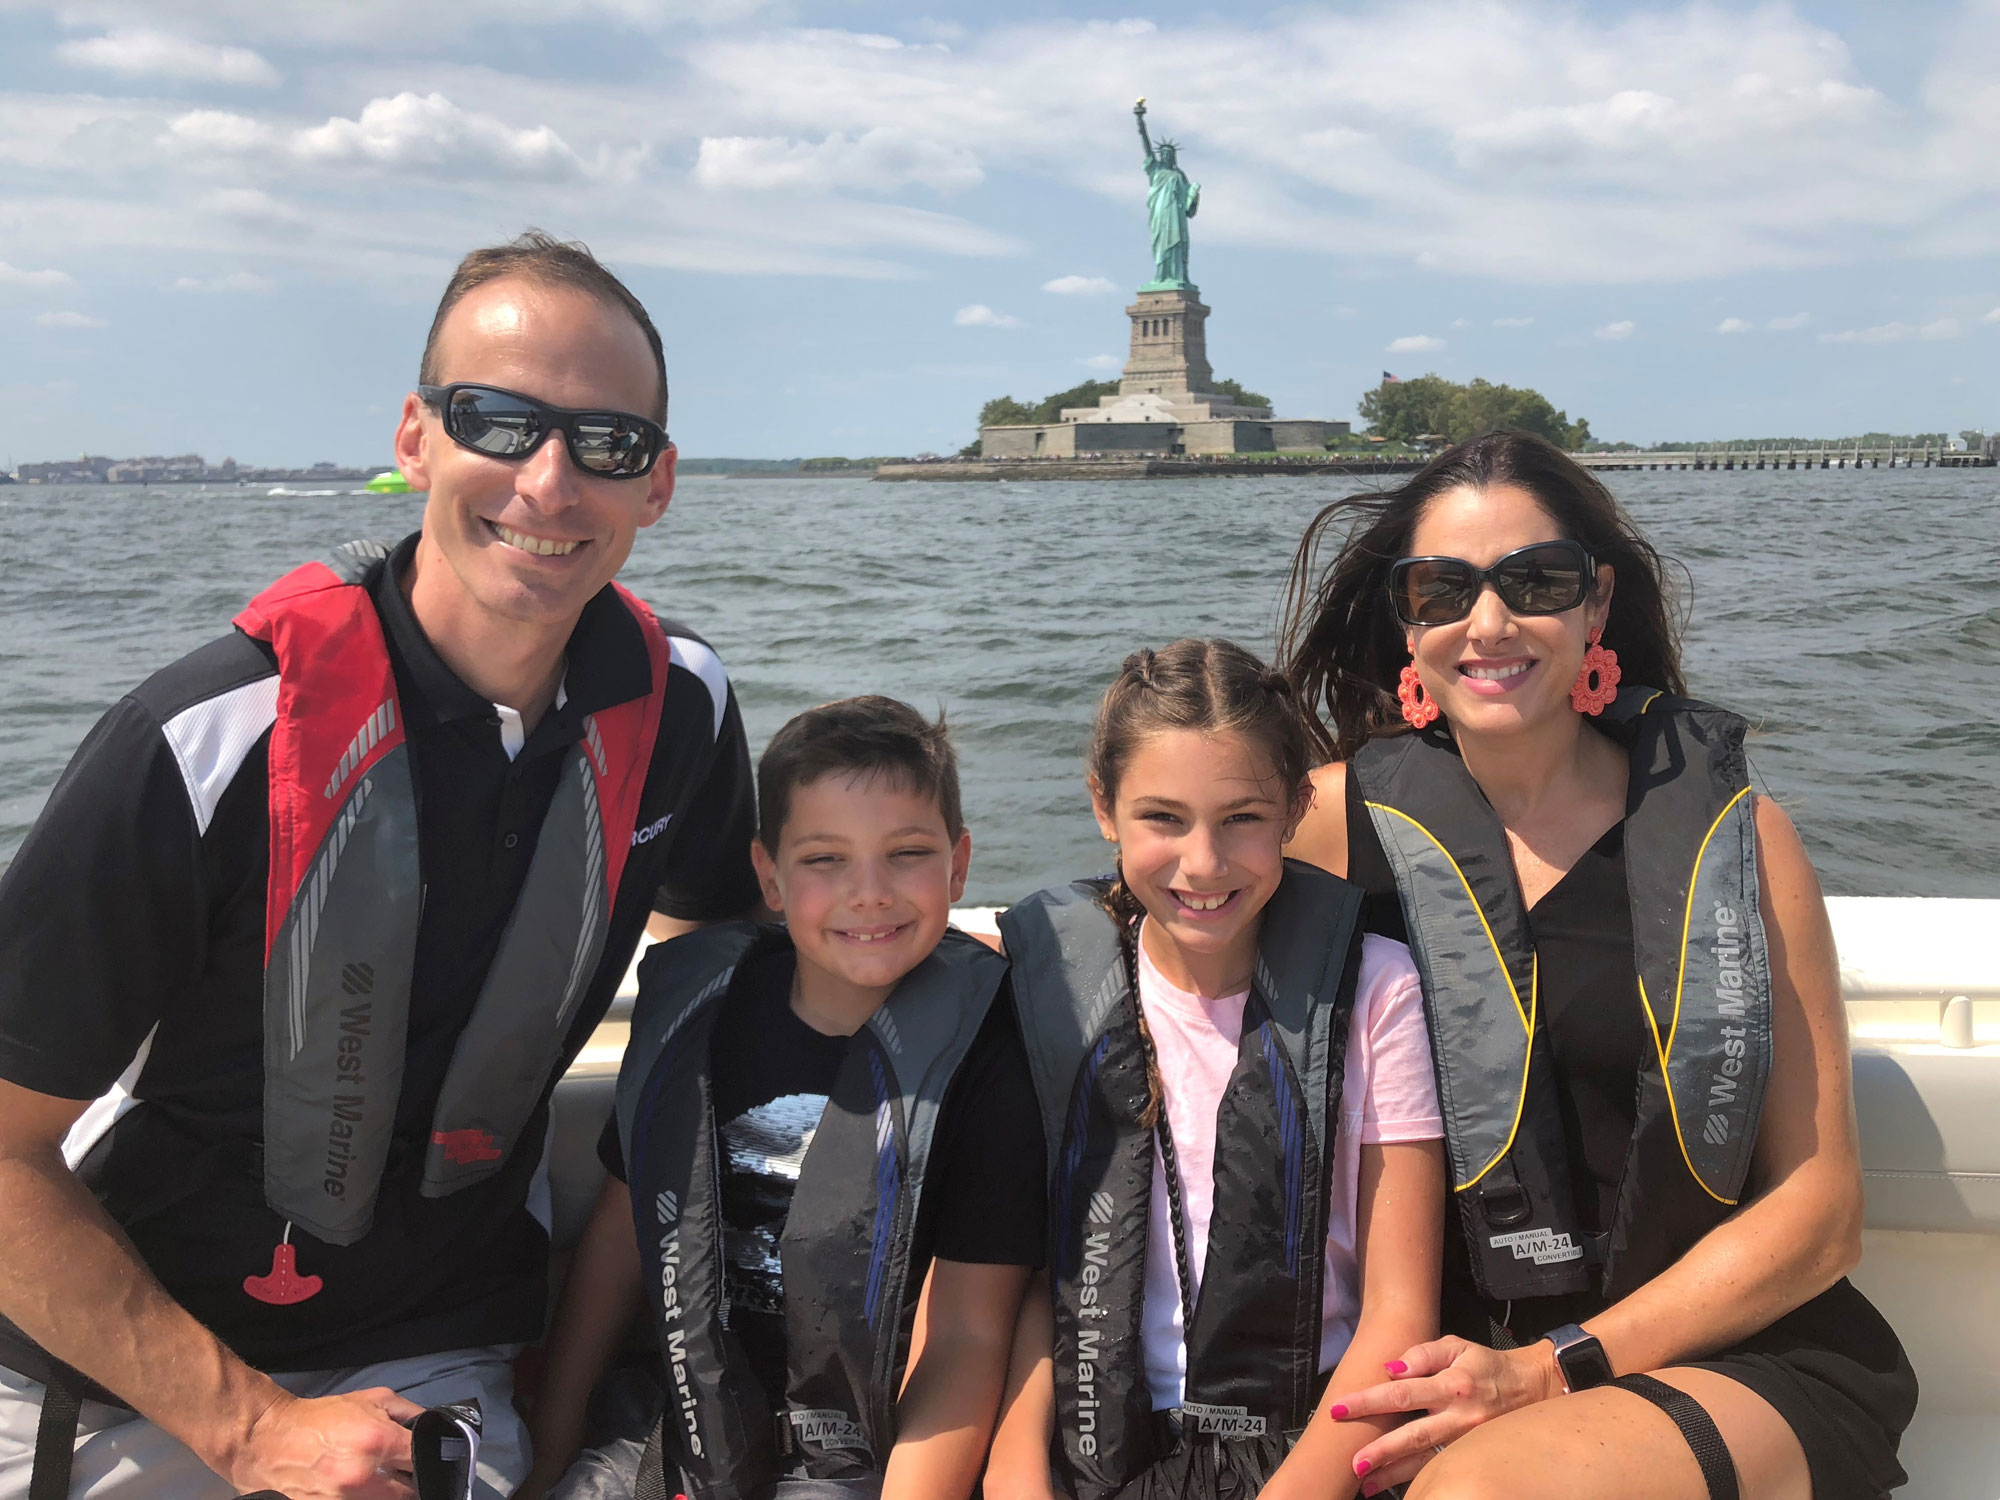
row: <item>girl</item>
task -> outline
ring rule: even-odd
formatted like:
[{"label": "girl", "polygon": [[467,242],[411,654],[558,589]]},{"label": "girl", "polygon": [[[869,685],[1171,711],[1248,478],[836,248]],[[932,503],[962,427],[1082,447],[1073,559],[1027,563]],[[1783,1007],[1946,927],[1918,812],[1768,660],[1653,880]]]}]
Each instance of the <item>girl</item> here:
[{"label": "girl", "polygon": [[1050,1153],[1050,1294],[1023,1323],[1015,1361],[1019,1377],[985,1478],[986,1496],[1344,1497],[1355,1493],[1353,1454],[1388,1425],[1312,1420],[1332,1369],[1346,1389],[1434,1331],[1442,1186],[1438,1119],[1415,971],[1402,945],[1360,932],[1358,890],[1280,853],[1309,800],[1307,732],[1286,681],[1229,642],[1188,640],[1131,655],[1101,702],[1090,759],[1090,789],[1100,829],[1119,849],[1118,879],[1050,889],[1013,908],[1001,921]]},{"label": "girl", "polygon": [[[1833,938],[1810,861],[1784,811],[1749,792],[1742,719],[1684,698],[1672,595],[1661,560],[1598,481],[1541,439],[1499,432],[1447,450],[1399,492],[1326,509],[1301,544],[1287,634],[1291,680],[1328,719],[1315,801],[1294,850],[1402,908],[1425,979],[1460,1230],[1447,1236],[1443,1340],[1398,1352],[1397,1381],[1337,1398],[1350,1419],[1423,1408],[1430,1415],[1360,1449],[1374,1485],[1416,1479],[1418,1498],[1531,1493],[1552,1500],[1872,1500],[1902,1482],[1896,1438],[1914,1410],[1915,1379],[1893,1332],[1843,1276],[1859,1259],[1863,1190]],[[1313,552],[1331,525],[1361,516],[1323,574]]]}]

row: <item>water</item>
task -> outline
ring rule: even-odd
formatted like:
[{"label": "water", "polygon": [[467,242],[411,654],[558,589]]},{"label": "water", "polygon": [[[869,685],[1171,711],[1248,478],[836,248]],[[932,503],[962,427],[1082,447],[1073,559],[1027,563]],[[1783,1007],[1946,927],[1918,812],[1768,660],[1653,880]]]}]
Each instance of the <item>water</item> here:
[{"label": "water", "polygon": [[[1126,650],[1185,634],[1225,634],[1267,652],[1293,544],[1319,504],[1376,480],[1273,477],[1119,483],[883,484],[852,480],[685,480],[664,523],[643,534],[623,578],[658,609],[695,627],[719,649],[736,684],[755,750],[791,712],[832,697],[877,690],[948,712],[960,750],[976,854],[968,900],[995,903],[1107,864],[1085,797],[1080,758],[1094,699]],[[1695,607],[1686,656],[1692,691],[1750,715],[1757,780],[1792,811],[1831,893],[2000,896],[2000,722],[2000,483],[1992,469],[1610,474],[1608,479],[1657,544],[1692,571]],[[417,525],[419,498],[300,490],[0,487],[0,861],[11,857],[76,744],[99,713],[145,673],[217,633],[247,598],[291,565],[351,536],[398,537]]]}]

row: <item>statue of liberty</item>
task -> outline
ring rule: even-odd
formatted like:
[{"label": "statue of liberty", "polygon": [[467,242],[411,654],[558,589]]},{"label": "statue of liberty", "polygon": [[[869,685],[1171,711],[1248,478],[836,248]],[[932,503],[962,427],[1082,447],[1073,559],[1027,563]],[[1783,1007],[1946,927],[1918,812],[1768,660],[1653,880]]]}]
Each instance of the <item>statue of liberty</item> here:
[{"label": "statue of liberty", "polygon": [[1177,144],[1164,138],[1156,147],[1149,137],[1145,121],[1145,99],[1139,99],[1134,108],[1141,140],[1146,152],[1145,164],[1149,179],[1148,207],[1154,265],[1153,280],[1142,285],[1139,291],[1192,290],[1188,277],[1189,221],[1197,212],[1201,188],[1177,166]]}]

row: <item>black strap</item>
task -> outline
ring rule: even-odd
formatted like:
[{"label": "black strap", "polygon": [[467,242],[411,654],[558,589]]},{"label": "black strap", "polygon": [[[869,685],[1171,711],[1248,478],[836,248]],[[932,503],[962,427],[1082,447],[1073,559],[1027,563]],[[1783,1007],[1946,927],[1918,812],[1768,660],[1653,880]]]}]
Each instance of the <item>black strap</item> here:
[{"label": "black strap", "polygon": [[663,1440],[664,1414],[654,1426],[641,1456],[635,1480],[634,1500],[669,1500],[669,1493],[665,1482]]},{"label": "black strap", "polygon": [[28,1500],[68,1500],[82,1396],[61,1367],[52,1368],[46,1381],[38,1426]]},{"label": "black strap", "polygon": [[[1195,1296],[1187,1238],[1186,1212],[1183,1187],[1162,1084],[1161,1096],[1152,1102],[1155,1112],[1155,1132],[1167,1188],[1176,1274],[1181,1303],[1184,1344],[1191,1335]],[[1117,922],[1130,999],[1146,1060],[1149,1077],[1158,1078],[1157,1058],[1143,1014],[1137,958],[1139,926],[1136,918],[1124,918],[1113,912],[1113,921]]]},{"label": "black strap", "polygon": [[1710,1500],[1739,1500],[1738,1477],[1734,1462],[1712,1418],[1691,1395],[1649,1375],[1631,1374],[1612,1380],[1609,1385],[1628,1391],[1654,1404],[1674,1422],[1691,1449],[1704,1478]]}]

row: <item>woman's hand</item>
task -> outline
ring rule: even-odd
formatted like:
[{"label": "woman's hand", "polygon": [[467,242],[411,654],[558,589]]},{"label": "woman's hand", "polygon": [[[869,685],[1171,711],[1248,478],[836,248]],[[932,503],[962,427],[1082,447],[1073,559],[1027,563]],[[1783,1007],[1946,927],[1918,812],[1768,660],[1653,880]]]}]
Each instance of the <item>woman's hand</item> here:
[{"label": "woman's hand", "polygon": [[1365,1446],[1355,1456],[1355,1472],[1363,1479],[1363,1495],[1410,1480],[1441,1447],[1493,1418],[1564,1392],[1551,1347],[1544,1340],[1521,1350],[1497,1351],[1451,1336],[1418,1345],[1385,1367],[1393,1378],[1354,1394],[1337,1398],[1327,1411],[1336,1420],[1426,1413]]}]

